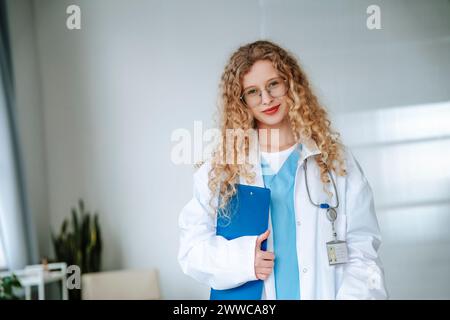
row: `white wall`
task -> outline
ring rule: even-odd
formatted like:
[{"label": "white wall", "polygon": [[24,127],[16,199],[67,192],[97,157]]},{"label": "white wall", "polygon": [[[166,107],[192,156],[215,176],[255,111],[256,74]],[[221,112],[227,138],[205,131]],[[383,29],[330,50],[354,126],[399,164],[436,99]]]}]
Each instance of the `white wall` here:
[{"label": "white wall", "polygon": [[385,267],[386,279],[392,298],[425,299],[441,299],[450,297],[450,236],[448,232],[450,221],[450,173],[448,166],[450,159],[450,101],[446,102],[353,112],[340,114],[336,123],[345,140],[352,148],[353,152],[364,168],[365,173],[373,188],[378,219],[382,230],[382,245],[380,254]]},{"label": "white wall", "polygon": [[[203,120],[209,127],[214,112],[218,81],[227,56],[239,45],[263,36],[282,44],[295,53],[310,76],[320,98],[334,117],[344,113],[450,100],[449,80],[450,70],[450,3],[444,0],[426,1],[377,1],[382,11],[382,30],[369,31],[366,27],[366,8],[374,1],[236,1],[120,1],[116,0],[66,1],[36,0],[34,4],[42,94],[48,176],[50,221],[53,227],[59,226],[79,197],[83,197],[89,207],[98,210],[105,240],[104,269],[155,267],[159,269],[163,297],[168,299],[189,298],[207,298],[209,289],[182,275],[176,259],[178,244],[177,220],[179,211],[191,196],[192,169],[188,166],[175,166],[170,161],[171,131],[181,127],[193,130],[193,120]],[[77,31],[66,30],[65,23],[67,5],[76,3],[82,7],[82,29]],[[408,283],[400,283],[401,290],[394,291],[393,296],[408,298]],[[422,295],[432,292],[433,288],[423,288]]]},{"label": "white wall", "polygon": [[[442,101],[448,100],[449,94],[448,77],[450,69],[448,55],[450,48],[450,37],[449,5],[448,1],[416,1],[396,0],[392,1],[348,0],[334,1],[263,1],[268,4],[265,10],[267,35],[292,49],[300,58],[323,100],[332,112],[343,112]],[[378,4],[381,10],[381,30],[370,30],[366,28],[366,8],[372,4]]]}]

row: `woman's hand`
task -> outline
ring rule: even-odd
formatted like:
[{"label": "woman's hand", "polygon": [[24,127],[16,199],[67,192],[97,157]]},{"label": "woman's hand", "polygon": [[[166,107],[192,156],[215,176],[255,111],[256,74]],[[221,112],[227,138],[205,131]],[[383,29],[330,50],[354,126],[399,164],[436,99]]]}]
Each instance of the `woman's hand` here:
[{"label": "woman's hand", "polygon": [[266,230],[263,234],[259,235],[256,241],[255,256],[255,274],[258,279],[263,280],[267,279],[272,272],[274,265],[274,261],[275,257],[273,252],[270,252],[261,250],[261,243],[269,237],[270,231]]}]

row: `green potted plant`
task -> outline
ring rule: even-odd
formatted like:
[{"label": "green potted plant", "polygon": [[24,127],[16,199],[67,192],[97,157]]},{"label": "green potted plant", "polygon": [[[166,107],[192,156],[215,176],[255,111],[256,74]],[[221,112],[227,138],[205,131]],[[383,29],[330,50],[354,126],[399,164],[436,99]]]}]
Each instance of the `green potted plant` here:
[{"label": "green potted plant", "polygon": [[[85,208],[83,200],[79,198],[78,208],[71,208],[71,221],[67,217],[63,222],[59,234],[55,235],[51,232],[52,241],[57,261],[66,262],[68,266],[72,265],[76,265],[80,267],[81,273],[100,272],[101,262],[102,242],[98,216],[98,213],[91,215]],[[81,299],[81,291],[76,289],[68,291],[70,299]]]},{"label": "green potted plant", "polygon": [[1,277],[0,278],[0,300],[19,300],[19,297],[15,295],[14,290],[22,288],[22,286],[16,275],[12,274],[11,276]]}]

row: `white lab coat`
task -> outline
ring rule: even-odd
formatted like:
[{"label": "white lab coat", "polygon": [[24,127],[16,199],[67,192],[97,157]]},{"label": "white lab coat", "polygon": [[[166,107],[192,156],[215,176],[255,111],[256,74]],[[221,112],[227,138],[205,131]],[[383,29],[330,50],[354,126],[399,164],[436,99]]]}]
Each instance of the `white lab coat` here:
[{"label": "white lab coat", "polygon": [[[319,168],[312,156],[320,153],[314,141],[310,140],[303,144],[296,174],[294,193],[294,202],[296,221],[296,233],[300,294],[301,300],[316,299],[386,299],[388,295],[385,287],[384,272],[377,252],[381,242],[380,232],[375,212],[372,191],[359,164],[347,147],[344,151],[347,175],[342,177],[332,173],[335,180],[340,202],[337,219],[335,223],[338,239],[347,241],[349,257],[349,262],[344,265],[329,266],[325,243],[332,240],[331,225],[325,214],[325,210],[313,206],[308,199],[303,168],[304,162],[308,157],[308,181],[312,200],[316,203],[335,203],[335,195],[331,201],[323,189],[323,185],[320,180]],[[211,162],[206,162],[194,174],[194,192],[193,197],[182,210],[179,216],[180,240],[178,260],[184,273],[204,284],[219,290],[234,288],[248,281],[257,280],[254,269],[256,236],[245,236],[230,240],[216,235],[216,219],[208,213],[208,205],[211,194],[208,187],[208,174]],[[274,272],[264,281],[263,300],[276,300]],[[264,187],[259,161],[255,167],[256,177],[254,186]],[[271,232],[267,242],[267,250],[273,251],[273,234],[269,217],[269,228]],[[244,178],[240,178],[240,184],[247,184]],[[327,189],[334,193],[333,186]],[[259,153],[258,146],[253,152]]]}]

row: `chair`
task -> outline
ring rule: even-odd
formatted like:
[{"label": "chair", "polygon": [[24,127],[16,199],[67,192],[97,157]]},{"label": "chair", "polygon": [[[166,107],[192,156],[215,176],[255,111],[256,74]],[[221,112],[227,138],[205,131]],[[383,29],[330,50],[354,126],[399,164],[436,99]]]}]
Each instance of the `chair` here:
[{"label": "chair", "polygon": [[148,270],[126,270],[103,272],[82,274],[82,300],[157,300],[161,298],[158,282],[158,274],[155,269]]}]

